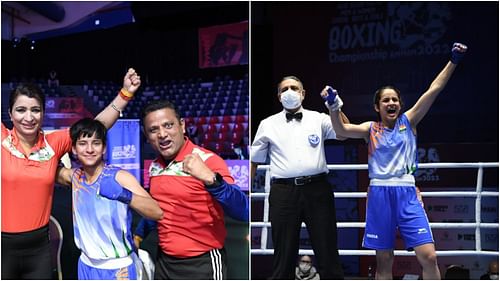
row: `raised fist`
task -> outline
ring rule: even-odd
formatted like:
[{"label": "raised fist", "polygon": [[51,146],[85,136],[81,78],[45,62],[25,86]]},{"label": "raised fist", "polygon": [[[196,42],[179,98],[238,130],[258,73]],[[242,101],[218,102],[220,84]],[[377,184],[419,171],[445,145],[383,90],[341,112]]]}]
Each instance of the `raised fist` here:
[{"label": "raised fist", "polygon": [[325,104],[331,111],[335,111],[340,109],[342,107],[343,103],[338,94],[337,90],[334,89],[330,86],[326,86],[321,93],[322,98],[325,100]]},{"label": "raised fist", "polygon": [[451,52],[452,52],[451,57],[451,59],[450,59],[453,64],[457,64],[461,61],[467,50],[467,46],[463,44],[459,43],[454,43]]},{"label": "raised fist", "polygon": [[127,90],[129,93],[134,94],[137,90],[141,84],[140,76],[137,73],[133,68],[129,68],[128,72],[125,74],[123,84],[123,88]]}]

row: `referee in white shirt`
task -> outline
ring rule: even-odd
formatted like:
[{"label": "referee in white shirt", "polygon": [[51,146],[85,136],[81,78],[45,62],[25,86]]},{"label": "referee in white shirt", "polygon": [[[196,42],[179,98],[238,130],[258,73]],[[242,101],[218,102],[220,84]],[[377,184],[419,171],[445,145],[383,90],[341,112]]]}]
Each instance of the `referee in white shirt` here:
[{"label": "referee in white shirt", "polygon": [[[253,181],[257,165],[270,160],[271,188],[269,199],[270,207],[270,217],[274,249],[273,272],[271,279],[295,279],[295,265],[298,253],[301,223],[305,221],[318,265],[318,270],[322,279],[343,279],[344,276],[338,253],[337,242],[336,216],[333,191],[327,179],[328,171],[324,149],[324,140],[337,138],[332,126],[330,118],[327,114],[304,109],[302,105],[305,93],[302,83],[296,76],[287,76],[282,79],[278,86],[278,98],[285,109],[261,121],[251,147],[251,180]],[[348,122],[347,117],[343,122]]]}]

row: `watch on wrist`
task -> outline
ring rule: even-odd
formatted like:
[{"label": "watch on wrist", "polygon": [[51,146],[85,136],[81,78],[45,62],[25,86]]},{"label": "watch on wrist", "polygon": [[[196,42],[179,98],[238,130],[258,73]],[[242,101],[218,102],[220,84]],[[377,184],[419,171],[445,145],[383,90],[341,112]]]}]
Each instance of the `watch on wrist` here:
[{"label": "watch on wrist", "polygon": [[214,175],[213,179],[213,183],[209,185],[206,185],[207,189],[208,188],[218,187],[222,185],[224,181],[222,176],[217,172]]}]

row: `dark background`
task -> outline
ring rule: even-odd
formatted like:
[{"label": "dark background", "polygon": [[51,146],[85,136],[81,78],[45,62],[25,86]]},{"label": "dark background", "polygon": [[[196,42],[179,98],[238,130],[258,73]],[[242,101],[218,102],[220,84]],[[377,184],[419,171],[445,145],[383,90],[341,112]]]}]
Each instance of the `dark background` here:
[{"label": "dark background", "polygon": [[[252,119],[251,136],[255,135],[259,122],[264,118],[283,109],[276,96],[276,87],[281,78],[288,75],[295,75],[301,79],[306,90],[305,108],[327,112],[319,95],[325,85],[333,85],[338,91],[344,102],[343,110],[353,123],[358,123],[376,118],[371,102],[375,90],[387,84],[394,85],[400,89],[407,110],[427,88],[449,59],[449,50],[443,50],[438,54],[405,57],[396,59],[332,63],[328,62],[329,32],[337,15],[342,11],[341,4],[334,2],[296,2],[290,3],[268,2],[252,2],[252,53],[251,62],[252,90],[251,101]],[[498,143],[498,2],[418,2],[422,5],[445,5],[444,10],[449,12],[441,27],[443,32],[435,44],[451,46],[455,42],[461,42],[469,46],[468,53],[456,70],[448,84],[418,127],[418,142],[489,142]],[[376,10],[377,15],[384,14],[389,2],[356,2],[357,7],[351,10],[361,10],[363,5]],[[424,6],[414,14],[417,23],[430,23],[432,15],[427,12],[434,7]],[[431,31],[415,28],[407,31],[426,38]],[[379,44],[377,50],[398,50],[398,46],[394,44]],[[375,48],[362,48],[359,44],[350,50],[356,52],[370,51]],[[417,2],[393,2],[411,5]],[[344,6],[353,2],[342,2]],[[362,21],[350,25],[366,23]]]},{"label": "dark background", "polygon": [[121,81],[128,68],[132,66],[140,73],[143,82],[162,81],[191,77],[211,78],[229,73],[241,75],[248,72],[248,65],[206,69],[198,69],[198,28],[237,22],[248,20],[248,3],[244,2],[144,2],[130,2],[130,7],[136,22],[107,29],[79,33],[52,38],[36,40],[36,50],[30,51],[28,41],[14,49],[9,41],[2,42],[2,81],[8,81],[14,77],[18,79],[22,77],[47,79],[49,71],[56,69],[61,84],[80,84],[86,80],[109,81]]}]

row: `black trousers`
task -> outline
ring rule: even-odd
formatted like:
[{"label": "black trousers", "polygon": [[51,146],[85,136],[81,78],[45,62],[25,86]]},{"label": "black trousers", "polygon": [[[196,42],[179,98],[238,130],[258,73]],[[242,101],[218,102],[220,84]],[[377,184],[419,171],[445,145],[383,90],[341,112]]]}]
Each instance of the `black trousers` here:
[{"label": "black trousers", "polygon": [[155,265],[155,271],[154,280],[220,280],[227,279],[227,259],[225,249],[214,249],[201,255],[187,258],[177,258],[166,254],[158,247],[158,253]]},{"label": "black trousers", "polygon": [[273,270],[272,279],[287,279],[292,280],[296,277],[294,273],[298,254],[301,222],[305,222],[315,255],[317,266],[321,279],[343,279],[344,275],[338,252],[336,218],[333,191],[326,178],[302,186],[272,183],[269,199],[270,207],[270,218],[272,229],[272,236],[274,247]]},{"label": "black trousers", "polygon": [[2,262],[1,260],[2,270],[1,279],[52,279],[51,257],[48,230],[48,225],[41,228],[29,232],[17,233],[8,233],[2,232],[2,247],[1,252]]}]

